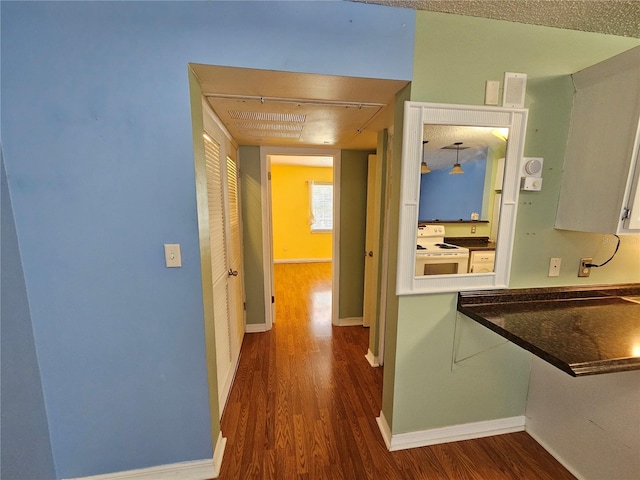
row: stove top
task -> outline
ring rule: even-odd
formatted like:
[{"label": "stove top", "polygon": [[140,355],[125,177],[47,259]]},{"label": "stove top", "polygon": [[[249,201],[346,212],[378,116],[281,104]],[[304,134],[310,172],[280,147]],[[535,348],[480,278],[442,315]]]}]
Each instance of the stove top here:
[{"label": "stove top", "polygon": [[460,256],[468,256],[470,251],[466,248],[444,242],[445,228],[443,225],[439,225],[428,224],[418,226],[417,244],[416,247],[417,251],[417,255]]}]

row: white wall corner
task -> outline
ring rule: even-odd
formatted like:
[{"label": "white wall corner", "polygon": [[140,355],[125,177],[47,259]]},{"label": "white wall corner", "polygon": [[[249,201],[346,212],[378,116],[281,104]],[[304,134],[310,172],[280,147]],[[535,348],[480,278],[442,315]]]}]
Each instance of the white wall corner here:
[{"label": "white wall corner", "polygon": [[346,318],[339,318],[338,321],[337,326],[354,326],[363,325],[363,317],[348,317]]},{"label": "white wall corner", "polygon": [[374,355],[371,351],[370,348],[365,356],[365,357],[369,363],[372,367],[378,367],[380,366],[380,362],[379,358]]},{"label": "white wall corner", "polygon": [[525,430],[525,417],[521,416],[498,419],[444,427],[426,430],[396,434],[390,432],[388,425],[382,414],[378,419],[378,424],[389,450],[394,451],[465,440],[516,432]]}]

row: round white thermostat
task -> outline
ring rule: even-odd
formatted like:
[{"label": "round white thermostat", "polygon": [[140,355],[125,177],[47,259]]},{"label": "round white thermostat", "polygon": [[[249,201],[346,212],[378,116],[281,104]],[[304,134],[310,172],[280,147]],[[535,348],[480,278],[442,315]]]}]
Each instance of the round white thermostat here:
[{"label": "round white thermostat", "polygon": [[542,162],[541,160],[536,158],[537,159],[531,159],[526,162],[524,166],[524,169],[527,174],[532,176],[536,175],[540,173],[542,168]]}]

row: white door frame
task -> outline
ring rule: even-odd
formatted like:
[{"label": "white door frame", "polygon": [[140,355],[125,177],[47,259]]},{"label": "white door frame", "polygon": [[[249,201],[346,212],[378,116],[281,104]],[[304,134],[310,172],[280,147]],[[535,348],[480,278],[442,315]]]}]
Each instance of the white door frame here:
[{"label": "white door frame", "polygon": [[274,155],[333,156],[333,224],[332,247],[332,324],[338,325],[339,287],[339,258],[340,218],[339,214],[340,198],[340,171],[341,153],[339,149],[308,148],[276,147],[260,147],[260,159],[261,171],[263,255],[264,282],[265,320],[265,330],[269,330],[273,327],[274,317],[272,298],[274,294],[272,219],[271,214],[271,184],[269,179],[270,171],[270,165],[269,156]]}]

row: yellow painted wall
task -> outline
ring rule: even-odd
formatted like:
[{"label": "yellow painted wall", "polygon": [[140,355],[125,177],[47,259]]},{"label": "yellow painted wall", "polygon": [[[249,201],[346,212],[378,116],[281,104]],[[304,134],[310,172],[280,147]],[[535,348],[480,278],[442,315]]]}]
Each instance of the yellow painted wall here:
[{"label": "yellow painted wall", "polygon": [[309,181],[326,182],[333,182],[333,169],[329,167],[308,167],[285,165],[271,165],[272,214],[274,261],[329,259],[332,257],[332,233],[311,233],[309,221],[310,210],[309,201]]}]

